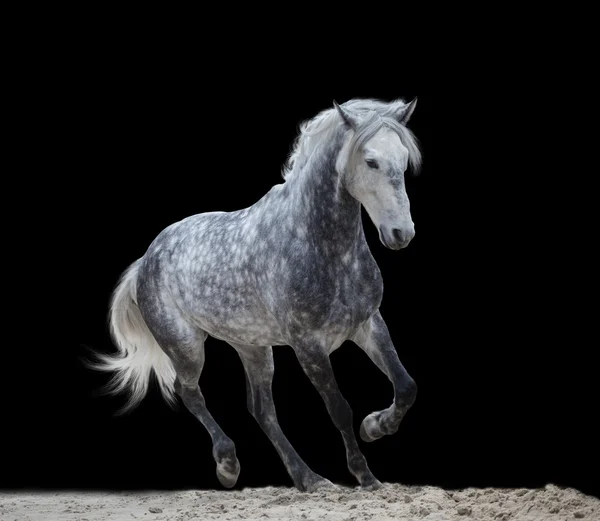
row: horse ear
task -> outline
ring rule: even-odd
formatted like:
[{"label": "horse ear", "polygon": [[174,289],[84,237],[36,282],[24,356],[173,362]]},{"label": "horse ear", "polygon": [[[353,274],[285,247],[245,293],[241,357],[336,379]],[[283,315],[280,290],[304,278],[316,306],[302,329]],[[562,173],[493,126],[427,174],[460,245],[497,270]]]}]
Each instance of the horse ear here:
[{"label": "horse ear", "polygon": [[339,106],[335,100],[334,99],[333,104],[342,119],[347,126],[353,129],[357,129],[357,123],[355,119],[346,111]]},{"label": "horse ear", "polygon": [[415,109],[417,102],[418,97],[415,97],[410,103],[403,105],[398,109],[394,110],[394,117],[400,124],[406,125]]}]

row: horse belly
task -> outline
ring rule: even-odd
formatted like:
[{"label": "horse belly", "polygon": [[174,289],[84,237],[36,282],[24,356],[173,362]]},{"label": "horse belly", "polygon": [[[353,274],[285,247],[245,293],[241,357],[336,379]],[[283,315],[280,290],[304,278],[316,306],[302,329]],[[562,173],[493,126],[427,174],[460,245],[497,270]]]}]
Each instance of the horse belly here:
[{"label": "horse belly", "polygon": [[284,342],[279,324],[273,315],[268,312],[258,298],[242,288],[231,287],[224,290],[208,286],[203,288],[203,296],[190,306],[190,315],[198,326],[212,336],[228,342],[249,345],[280,345]]},{"label": "horse belly", "polygon": [[266,346],[267,345],[280,345],[285,344],[281,330],[277,323],[272,317],[240,314],[236,316],[217,322],[212,319],[201,320],[202,328],[212,336],[224,341],[246,345]]}]

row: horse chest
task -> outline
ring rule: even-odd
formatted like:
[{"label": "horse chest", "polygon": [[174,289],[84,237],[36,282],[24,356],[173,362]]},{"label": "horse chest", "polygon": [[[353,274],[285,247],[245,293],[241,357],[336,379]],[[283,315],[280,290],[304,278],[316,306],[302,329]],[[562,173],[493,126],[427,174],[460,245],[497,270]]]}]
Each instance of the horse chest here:
[{"label": "horse chest", "polygon": [[338,293],[334,305],[340,305],[345,313],[345,317],[349,316],[346,321],[361,323],[372,315],[379,307],[382,299],[383,287],[381,275],[377,266],[374,262],[365,264],[355,261],[340,280]]},{"label": "horse chest", "polygon": [[297,272],[284,287],[287,306],[281,306],[280,309],[287,309],[288,319],[310,329],[321,330],[330,330],[340,333],[354,329],[372,315],[379,307],[382,298],[383,286],[380,272],[374,260],[368,256],[306,264],[303,270]]}]

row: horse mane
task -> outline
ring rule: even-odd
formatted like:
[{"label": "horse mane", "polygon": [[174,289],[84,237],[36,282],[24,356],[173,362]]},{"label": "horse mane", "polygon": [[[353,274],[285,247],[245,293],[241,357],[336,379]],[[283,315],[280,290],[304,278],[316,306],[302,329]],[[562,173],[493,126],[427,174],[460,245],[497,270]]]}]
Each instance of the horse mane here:
[{"label": "horse mane", "polygon": [[[396,131],[409,153],[409,161],[413,174],[417,175],[421,164],[421,154],[418,141],[410,129],[393,118],[393,114],[406,104],[405,100],[399,99],[389,102],[373,99],[354,98],[340,105],[352,114],[359,116],[360,121],[352,141],[350,149],[352,154],[378,131],[384,126],[391,128]],[[287,179],[303,167],[321,143],[330,142],[346,129],[335,108],[329,108],[322,111],[311,119],[303,122],[299,126],[299,132],[293,144],[292,149],[282,171],[282,178]]]}]

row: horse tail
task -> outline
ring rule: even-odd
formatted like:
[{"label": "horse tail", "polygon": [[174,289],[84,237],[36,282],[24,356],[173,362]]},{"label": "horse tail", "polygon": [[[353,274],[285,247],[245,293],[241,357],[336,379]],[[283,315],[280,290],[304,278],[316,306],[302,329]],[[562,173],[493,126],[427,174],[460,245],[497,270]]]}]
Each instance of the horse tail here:
[{"label": "horse tail", "polygon": [[143,318],[137,303],[137,280],[141,259],[138,259],[125,270],[112,295],[109,314],[109,327],[112,338],[118,350],[115,355],[95,354],[96,361],[87,361],[88,367],[97,370],[115,373],[104,389],[104,394],[116,394],[124,392],[128,394],[128,399],[124,407],[117,412],[118,415],[128,412],[137,407],[146,394],[151,374],[155,375],[162,395],[170,406],[175,406],[176,402],[174,387],[176,373],[171,361],[156,341]]}]

